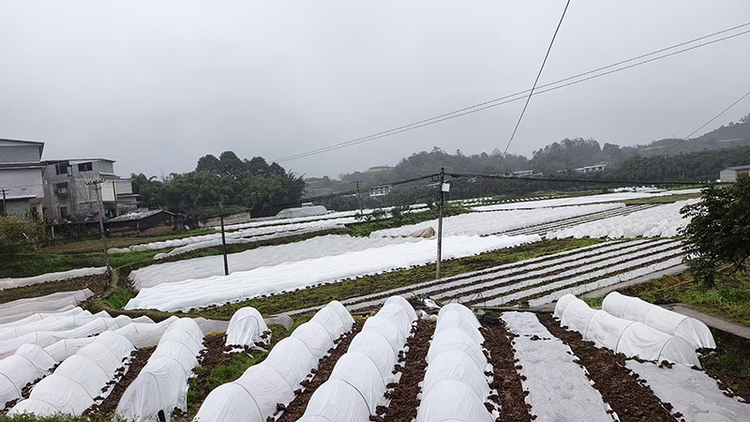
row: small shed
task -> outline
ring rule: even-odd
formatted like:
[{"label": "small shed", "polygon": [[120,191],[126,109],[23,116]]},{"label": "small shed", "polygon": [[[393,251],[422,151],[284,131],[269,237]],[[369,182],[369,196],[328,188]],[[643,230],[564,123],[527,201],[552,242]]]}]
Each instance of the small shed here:
[{"label": "small shed", "polygon": [[152,235],[172,231],[174,224],[174,213],[159,209],[157,210],[141,210],[122,215],[111,219],[105,222],[110,234],[115,234],[124,235],[128,234],[147,235]]},{"label": "small shed", "polygon": [[721,182],[735,182],[739,179],[748,178],[750,170],[750,165],[746,165],[740,166],[729,167],[724,170],[720,172],[720,178]]}]

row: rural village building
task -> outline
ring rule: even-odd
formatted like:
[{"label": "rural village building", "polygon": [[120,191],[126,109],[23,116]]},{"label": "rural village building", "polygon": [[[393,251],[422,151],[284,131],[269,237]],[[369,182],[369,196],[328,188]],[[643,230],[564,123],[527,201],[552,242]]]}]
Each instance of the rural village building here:
[{"label": "rural village building", "polygon": [[748,177],[750,169],[750,165],[743,166],[739,166],[729,167],[724,170],[720,171],[720,182],[734,182],[740,179]]},{"label": "rural village building", "polygon": [[131,234],[144,235],[152,235],[172,231],[175,223],[174,214],[163,210],[140,210],[109,219],[105,224],[108,229],[110,234],[120,234],[127,235]]},{"label": "rural village building", "polygon": [[43,174],[45,166],[41,159],[44,146],[43,142],[0,139],[0,200],[4,194],[5,199],[0,204],[0,212],[7,214],[23,215],[30,207],[41,216],[44,195],[43,182]]}]

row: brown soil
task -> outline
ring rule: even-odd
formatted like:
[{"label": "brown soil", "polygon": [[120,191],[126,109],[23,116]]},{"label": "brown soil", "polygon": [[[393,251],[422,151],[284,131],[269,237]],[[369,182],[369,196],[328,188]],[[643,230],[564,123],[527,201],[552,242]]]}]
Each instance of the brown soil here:
[{"label": "brown soil", "polygon": [[[475,274],[467,275],[459,275],[451,277],[451,281],[455,281],[476,276],[490,274],[497,271],[497,266],[505,266],[504,270],[519,268],[519,271],[504,275],[502,278],[510,277],[520,275],[528,272],[526,265],[525,260],[504,264],[497,261],[477,258],[471,261],[471,265],[467,265],[467,272],[476,272]],[[542,259],[535,262],[536,265],[535,270],[544,269],[558,264],[544,264],[547,260],[555,259],[580,253],[578,249],[573,249],[554,256],[555,252],[551,253],[550,256],[541,256]],[[414,290],[441,284],[446,280],[438,280],[430,283],[420,283],[416,286],[409,286],[399,294],[405,295]],[[469,282],[449,288],[430,292],[433,294],[470,286],[480,282]],[[387,292],[380,295],[374,295],[365,299],[351,302],[355,304],[379,298],[386,298],[393,294]],[[592,251],[605,246],[611,246],[607,243],[602,243],[595,248],[588,250]],[[624,245],[620,248],[614,249],[612,251],[619,250],[628,247],[628,245]],[[492,279],[486,279],[481,281],[483,283]],[[522,246],[518,248],[526,248]],[[503,285],[499,284],[495,287]],[[481,263],[478,265],[474,264]]]},{"label": "brown soil", "polygon": [[[383,415],[370,418],[380,422],[409,422],[416,418],[420,401],[417,397],[420,392],[419,384],[424,378],[427,365],[426,357],[429,347],[429,341],[435,331],[435,323],[419,319],[415,333],[407,340],[408,352],[399,356],[399,362],[394,370],[402,372],[400,380],[393,390],[386,393],[386,397],[391,400],[387,409],[379,408],[378,413]],[[389,384],[388,388],[395,387]]]},{"label": "brown soil", "polygon": [[523,389],[520,376],[516,367],[515,351],[512,346],[512,339],[516,336],[507,330],[503,321],[497,317],[484,316],[482,320],[482,330],[485,340],[483,345],[489,352],[489,362],[493,367],[493,380],[490,387],[498,392],[498,396],[491,396],[490,400],[500,406],[500,415],[496,422],[529,422],[534,419],[529,412],[530,406],[524,401],[527,394]]},{"label": "brown soil", "polygon": [[658,398],[639,376],[625,366],[625,356],[620,354],[614,354],[611,350],[595,347],[592,342],[584,341],[579,333],[568,330],[560,326],[551,314],[536,314],[541,323],[555,336],[569,346],[578,358],[582,366],[587,370],[595,388],[600,392],[605,402],[609,404],[622,422],[651,421],[677,421],[668,409],[672,408],[672,404],[661,402]]},{"label": "brown soil", "polygon": [[746,375],[748,366],[750,362],[750,340],[716,329],[711,329],[717,344],[717,349],[699,349],[699,355],[703,368],[707,374],[716,380],[720,388],[724,390],[724,394],[731,397],[735,396],[750,404],[750,376]]},{"label": "brown soil", "polygon": [[362,323],[356,322],[351,331],[341,336],[337,341],[337,346],[329,351],[330,355],[321,359],[318,367],[313,378],[309,381],[304,381],[302,384],[304,390],[298,392],[294,400],[285,407],[284,412],[276,421],[279,422],[292,422],[301,418],[305,411],[308,403],[311,397],[320,385],[327,381],[340,357],[346,352],[355,335],[359,333],[363,325]]},{"label": "brown soil", "polygon": [[[466,303],[468,304],[478,304],[486,301],[543,285],[566,280],[572,277],[589,273],[591,269],[553,279],[545,280],[544,282],[535,284],[493,295],[483,296]],[[684,255],[679,250],[677,253],[634,267],[632,267],[609,273],[566,286],[567,287],[572,287],[592,282],[624,273],[656,263],[668,260],[677,256]],[[470,295],[473,292],[479,292],[517,283],[523,280],[539,278],[537,275],[523,279],[517,279],[510,282],[499,283],[490,287],[486,287],[472,291],[466,291],[462,292],[462,296]],[[619,263],[629,262],[630,261],[643,258],[665,252],[665,250],[659,250],[636,257],[622,257]],[[546,291],[525,297],[522,300],[526,301],[546,295],[550,291]],[[573,267],[570,267],[548,274],[553,276],[559,273],[575,268],[581,267],[585,264],[580,264]],[[521,301],[520,299],[506,303],[506,305],[517,303]],[[681,247],[678,245],[667,250],[675,250]]]},{"label": "brown soil", "polygon": [[[189,380],[189,389],[195,391],[196,399],[192,407],[196,413],[199,408],[212,389],[208,382],[208,378],[215,368],[221,364],[229,364],[232,360],[232,355],[224,353],[225,347],[226,335],[211,335],[211,334],[204,336],[203,347],[198,358],[198,366],[192,370],[197,376]],[[176,417],[175,420],[182,420],[185,418]],[[174,416],[180,416],[179,414]]]},{"label": "brown soil", "polygon": [[52,281],[26,286],[3,290],[0,294],[0,303],[5,303],[20,299],[38,297],[47,295],[58,292],[79,290],[88,288],[95,293],[102,293],[107,289],[108,285],[107,275],[103,274],[93,275],[73,278],[64,280]]},{"label": "brown soil", "polygon": [[[83,414],[94,419],[99,416],[113,415],[122,396],[131,383],[136,379],[154,351],[156,347],[142,348],[137,350],[135,355],[129,364],[128,369],[124,376],[114,385],[113,389],[109,395],[101,404],[92,406]],[[112,387],[110,384],[108,387]]]}]

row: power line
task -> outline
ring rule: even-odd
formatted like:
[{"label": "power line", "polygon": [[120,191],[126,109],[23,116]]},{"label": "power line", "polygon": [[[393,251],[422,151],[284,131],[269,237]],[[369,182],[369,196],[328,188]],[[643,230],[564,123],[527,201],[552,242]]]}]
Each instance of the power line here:
[{"label": "power line", "polygon": [[521,112],[515,126],[511,136],[500,159],[500,165],[503,161],[508,149],[513,141],[532,97],[547,61],[554,43],[554,42],[562,24],[571,0],[568,0],[563,11],[547,50],[542,64],[537,75]]},{"label": "power line", "polygon": [[[485,110],[511,102],[523,99],[523,97],[513,98],[529,93],[530,89],[490,100],[449,112],[438,115],[412,123],[351,140],[276,159],[272,161],[280,162],[298,159],[387,137],[439,123],[444,121]],[[750,33],[748,30],[705,42],[686,48],[603,73],[594,75],[587,78],[560,85],[559,84],[645,58],[736,30],[750,25],[750,21],[739,25],[696,38],[621,61],[538,86],[537,88],[551,88],[535,92],[536,95],[583,82],[662,59],[693,50],[719,42],[724,41]]]},{"label": "power line", "polygon": [[749,91],[722,111],[707,122],[692,132],[684,138],[674,144],[662,152],[660,155],[664,155],[670,150],[674,148],[683,142],[688,140],[695,134],[704,128],[724,114],[747,97],[750,95],[750,91]]}]

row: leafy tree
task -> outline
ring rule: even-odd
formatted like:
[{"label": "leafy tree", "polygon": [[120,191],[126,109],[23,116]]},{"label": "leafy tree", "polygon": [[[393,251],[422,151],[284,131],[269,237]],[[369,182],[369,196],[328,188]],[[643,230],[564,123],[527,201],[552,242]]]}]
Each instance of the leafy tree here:
[{"label": "leafy tree", "polygon": [[731,267],[731,274],[745,268],[747,259],[750,255],[750,184],[750,179],[740,179],[737,183],[726,186],[711,185],[703,191],[701,201],[684,207],[680,212],[684,217],[692,219],[682,232],[687,256],[685,261],[689,266],[695,278],[709,287],[714,285],[719,269],[726,266]]}]

